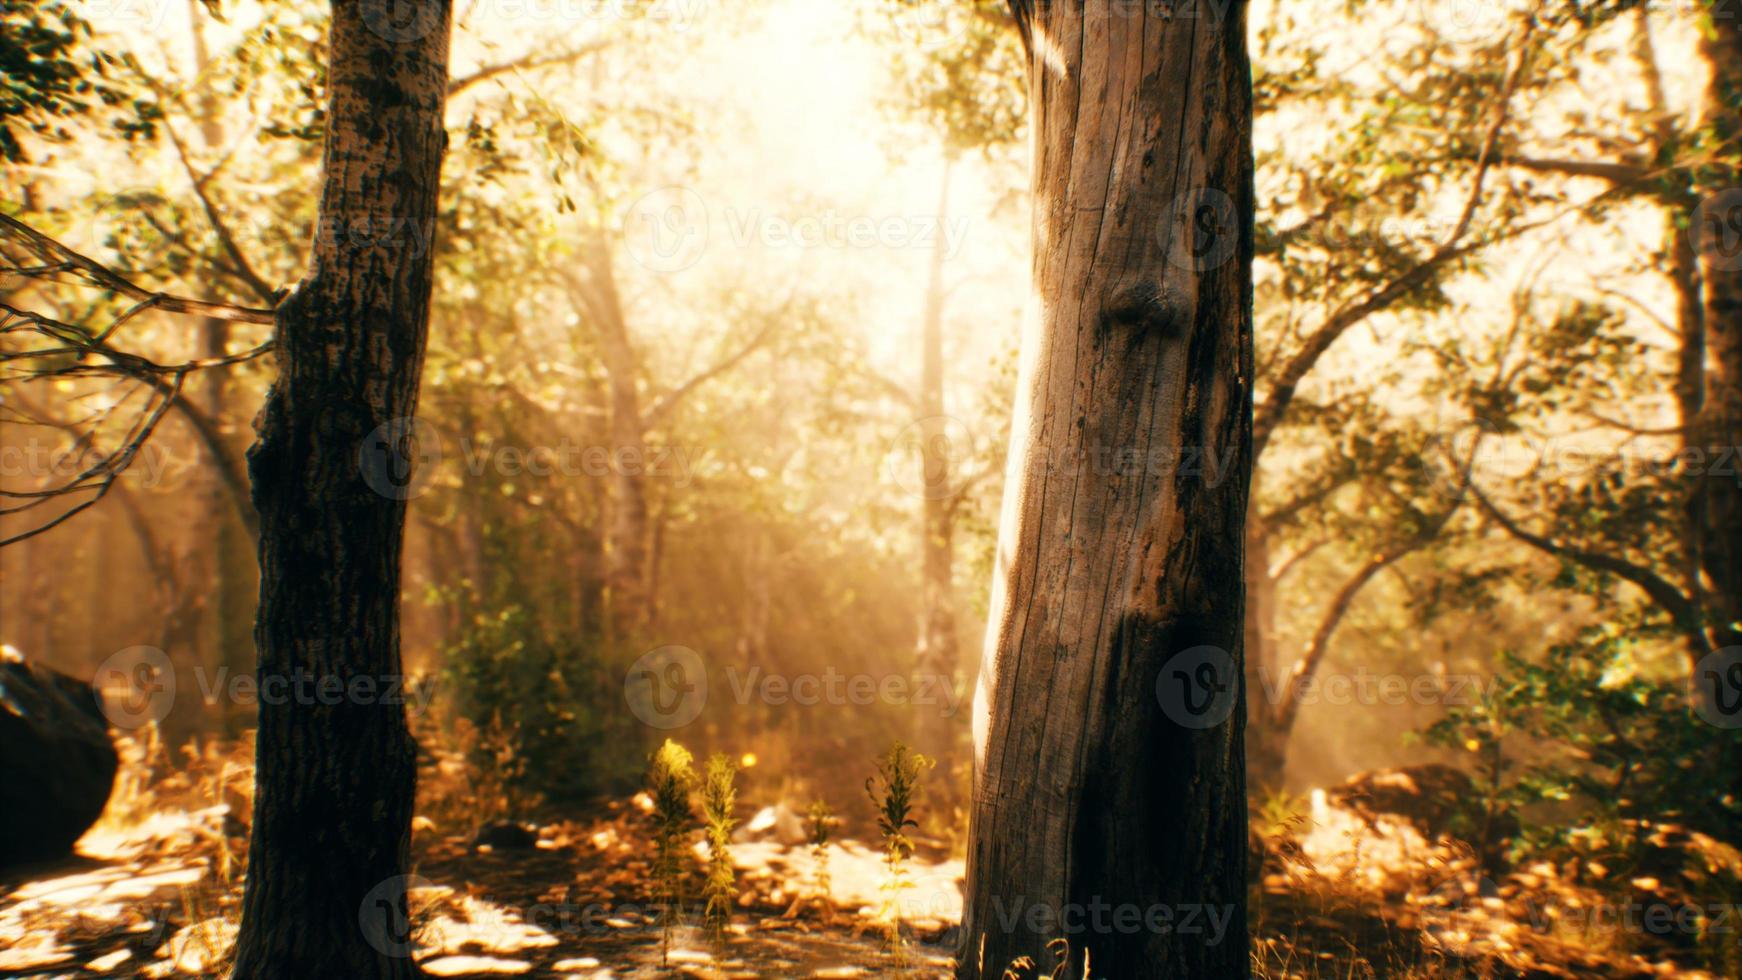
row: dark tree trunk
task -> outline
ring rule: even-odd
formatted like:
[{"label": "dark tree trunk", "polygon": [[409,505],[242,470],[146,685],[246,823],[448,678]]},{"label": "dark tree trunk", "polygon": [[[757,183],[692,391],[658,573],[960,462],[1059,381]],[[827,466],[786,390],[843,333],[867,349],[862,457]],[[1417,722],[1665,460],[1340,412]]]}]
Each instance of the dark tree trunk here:
[{"label": "dark tree trunk", "polygon": [[[1707,211],[1695,225],[1704,293],[1703,324],[1707,371],[1698,432],[1708,463],[1693,504],[1706,532],[1698,547],[1704,580],[1695,584],[1703,603],[1714,662],[1701,663],[1695,670],[1715,677],[1695,677],[1694,684],[1733,678],[1736,658],[1742,655],[1742,461],[1736,457],[1742,450],[1742,251],[1735,235],[1742,213],[1742,170],[1731,156],[1701,181]],[[1734,4],[1712,3],[1711,29],[1702,42],[1711,73],[1706,109],[1707,121],[1731,150],[1742,135],[1742,27]],[[1722,769],[1728,770],[1733,799],[1742,799],[1742,741],[1732,729]]]},{"label": "dark tree trunk", "polygon": [[[1709,212],[1697,227],[1704,297],[1704,346],[1707,357],[1707,387],[1701,407],[1700,435],[1712,461],[1724,457],[1730,465],[1715,466],[1701,483],[1701,503],[1708,533],[1701,552],[1711,610],[1710,620],[1715,648],[1742,645],[1742,484],[1733,455],[1742,444],[1742,254],[1735,239],[1738,216],[1742,214],[1742,170],[1732,163],[1719,167],[1703,181]],[[1712,30],[1703,44],[1712,75],[1706,113],[1708,122],[1728,141],[1742,137],[1742,26],[1730,4],[1713,4]]]},{"label": "dark tree trunk", "polygon": [[[450,7],[447,0],[420,0],[384,7],[361,0],[334,0],[329,39],[329,107],[318,227],[309,275],[277,311],[278,378],[256,423],[258,440],[249,455],[255,504],[261,519],[261,591],[256,633],[261,685],[283,683],[290,698],[261,696],[255,812],[235,973],[236,980],[411,977],[419,973],[410,953],[404,889],[415,778],[414,751],[402,703],[389,703],[381,687],[400,676],[398,602],[410,434],[404,422],[415,415],[432,285],[432,238],[445,136],[443,121]],[[346,685],[343,697],[301,695],[331,682]],[[362,678],[376,683],[374,694],[361,693]]]},{"label": "dark tree trunk", "polygon": [[967,918],[958,976],[996,978],[1019,956],[1053,972],[1049,940],[1069,939],[1073,962],[1053,975],[1079,975],[1086,954],[1096,976],[1131,978],[1246,976],[1242,555],[1251,454],[1251,298],[1252,212],[1251,95],[1244,4],[1193,4],[1179,17],[1146,5],[1013,3],[1029,52],[1034,135],[1035,301],[1026,334],[989,636],[975,710],[977,779],[969,855]]}]

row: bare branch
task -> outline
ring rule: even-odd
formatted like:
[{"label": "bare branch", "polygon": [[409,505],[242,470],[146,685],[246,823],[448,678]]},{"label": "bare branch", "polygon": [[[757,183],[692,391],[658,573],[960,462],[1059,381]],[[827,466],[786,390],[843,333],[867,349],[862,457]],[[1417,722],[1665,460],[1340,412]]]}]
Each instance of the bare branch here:
[{"label": "bare branch", "polygon": [[11,216],[0,214],[0,230],[19,240],[50,264],[45,270],[14,268],[15,273],[50,279],[51,274],[36,274],[43,270],[78,272],[91,284],[167,312],[195,315],[231,321],[271,325],[274,321],[274,312],[269,309],[249,308],[186,298],[145,289],[99,263],[75,251]]},{"label": "bare branch", "polygon": [[571,49],[547,55],[530,55],[504,62],[484,66],[467,75],[450,81],[447,94],[450,99],[466,90],[491,79],[510,72],[530,71],[546,67],[574,62],[605,49],[615,42],[610,38],[600,38]]},{"label": "bare branch", "polygon": [[172,126],[166,125],[165,129],[168,134],[204,212],[235,272],[263,302],[273,303],[275,290],[256,273],[241,250],[205,188],[206,178],[194,167],[185,147]]},{"label": "bare branch", "polygon": [[1697,605],[1678,588],[1649,569],[1616,557],[1561,544],[1525,529],[1493,503],[1467,476],[1465,484],[1481,509],[1509,535],[1537,550],[1554,557],[1571,561],[1594,570],[1614,575],[1638,587],[1673,620],[1679,629],[1700,647],[1706,642],[1698,626],[1701,619]]},{"label": "bare branch", "polygon": [[705,383],[731,370],[766,344],[778,328],[782,318],[791,305],[790,297],[762,329],[737,351],[684,382],[658,400],[644,415],[644,425],[648,427],[659,424],[689,395]]}]

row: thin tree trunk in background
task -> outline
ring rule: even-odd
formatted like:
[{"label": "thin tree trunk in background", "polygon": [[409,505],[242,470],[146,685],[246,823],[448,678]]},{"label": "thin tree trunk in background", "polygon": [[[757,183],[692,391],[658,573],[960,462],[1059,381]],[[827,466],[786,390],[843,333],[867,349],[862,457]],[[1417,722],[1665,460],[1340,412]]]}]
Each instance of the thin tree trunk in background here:
[{"label": "thin tree trunk in background", "polygon": [[[259,569],[252,553],[258,542],[235,515],[231,492],[218,470],[226,465],[239,469],[238,461],[216,460],[205,491],[209,506],[211,565],[210,639],[216,652],[211,664],[224,676],[242,676],[254,670],[255,662],[251,625],[256,611]],[[210,82],[204,78],[211,64],[202,28],[206,12],[199,0],[188,0],[196,78],[202,92],[198,102],[201,137],[207,151],[220,150],[224,134]],[[214,444],[207,447],[210,453],[241,453],[226,436],[231,413],[228,370],[203,371],[205,411],[214,428]],[[208,318],[201,323],[203,356],[217,359],[227,355],[232,325],[224,319]],[[226,699],[218,704],[225,735],[236,736],[248,720],[245,708]]]},{"label": "thin tree trunk in background", "polygon": [[[1251,89],[1243,3],[1195,6],[1177,18],[1149,6],[1013,2],[1028,50],[1034,137],[1035,295],[1026,333],[989,633],[975,706],[976,767],[961,978],[995,977],[1024,955],[1056,975],[1079,976],[1086,955],[1096,976],[1127,978],[1232,978],[1249,972],[1245,906],[1246,813],[1241,674],[1244,527],[1251,458],[1252,218]],[[1215,915],[1226,931],[1175,929],[1187,914]],[[1069,937],[1073,962],[1054,972],[1048,941]],[[1118,452],[1135,451],[1137,466],[1119,466]]]},{"label": "thin tree trunk in background", "polygon": [[[916,674],[942,679],[953,686],[960,660],[953,590],[954,456],[944,414],[943,317],[946,292],[944,281],[945,251],[941,234],[933,249],[922,324],[922,372],[919,399],[923,485],[921,530],[922,612],[916,656]],[[923,752],[942,758],[953,754],[958,719],[944,716],[941,705],[916,706],[916,746]],[[939,228],[947,226],[953,161],[945,161],[936,220]]]},{"label": "thin tree trunk in background", "polygon": [[[258,440],[249,455],[255,503],[261,518],[261,597],[256,633],[261,684],[327,683],[372,680],[377,688],[401,675],[398,604],[406,493],[400,492],[409,450],[400,422],[415,415],[431,297],[433,232],[443,151],[450,6],[446,0],[421,0],[393,5],[391,19],[363,0],[334,0],[329,35],[329,103],[319,218],[309,274],[277,311],[278,377],[256,422]],[[411,977],[420,974],[411,955],[405,888],[415,777],[414,749],[402,704],[349,694],[333,703],[300,697],[260,699],[255,813],[234,978],[241,980]]]},{"label": "thin tree trunk in background", "polygon": [[590,242],[583,248],[587,281],[576,286],[584,311],[598,333],[602,360],[608,376],[610,405],[611,490],[605,546],[608,605],[614,631],[631,636],[646,625],[650,608],[648,560],[648,507],[644,474],[638,466],[618,465],[619,453],[641,453],[646,436],[637,383],[638,366],[616,285],[609,243],[601,239]]},{"label": "thin tree trunk in background", "polygon": [[1280,789],[1285,775],[1286,735],[1274,724],[1276,707],[1268,693],[1280,675],[1275,648],[1275,582],[1272,577],[1269,535],[1261,518],[1252,515],[1248,521],[1245,558],[1244,675],[1247,697],[1246,753],[1249,783],[1269,789]]}]

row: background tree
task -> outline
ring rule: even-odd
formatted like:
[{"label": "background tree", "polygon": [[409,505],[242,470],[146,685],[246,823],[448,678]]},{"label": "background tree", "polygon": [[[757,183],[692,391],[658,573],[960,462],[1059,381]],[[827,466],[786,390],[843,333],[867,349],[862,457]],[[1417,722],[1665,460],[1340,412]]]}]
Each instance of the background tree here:
[{"label": "background tree", "polygon": [[[951,186],[963,156],[976,155],[1000,165],[1023,135],[1024,95],[1020,83],[1024,69],[1014,23],[1003,0],[981,0],[944,11],[915,0],[889,0],[872,32],[897,52],[892,110],[898,118],[918,118],[921,139],[936,141],[943,157],[934,220],[941,230],[951,227]],[[919,365],[917,385],[887,384],[916,419],[912,430],[918,477],[921,605],[914,673],[955,683],[962,670],[956,575],[956,526],[964,508],[971,505],[971,485],[993,475],[996,466],[975,456],[971,430],[950,414],[946,390],[946,314],[950,297],[960,283],[949,282],[946,234],[940,233],[931,249],[919,325]],[[947,762],[955,757],[962,724],[935,711],[918,711],[913,739],[920,750]],[[912,144],[904,140],[897,154],[912,153]],[[943,796],[947,799],[955,786],[945,778]],[[1005,168],[993,164],[984,169],[997,174]]]}]

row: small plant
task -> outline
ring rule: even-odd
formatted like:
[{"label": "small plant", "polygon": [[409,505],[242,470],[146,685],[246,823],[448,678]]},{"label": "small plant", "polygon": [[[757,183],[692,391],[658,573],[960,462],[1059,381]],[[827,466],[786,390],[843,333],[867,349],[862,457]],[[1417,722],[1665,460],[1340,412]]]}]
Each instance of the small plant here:
[{"label": "small plant", "polygon": [[655,898],[661,909],[662,933],[662,962],[668,960],[673,929],[681,909],[681,883],[684,857],[693,823],[689,797],[695,778],[691,753],[669,738],[653,755],[648,780],[653,804],[655,855],[652,870]]},{"label": "small plant", "polygon": [[816,895],[823,904],[826,914],[832,907],[828,846],[836,820],[832,809],[825,801],[818,799],[811,804],[807,812],[807,823],[809,843],[814,863],[813,882]]},{"label": "small plant", "polygon": [[877,811],[888,877],[883,887],[887,896],[878,917],[887,920],[892,958],[898,973],[906,968],[905,948],[901,934],[900,894],[909,886],[906,876],[906,863],[914,849],[913,841],[907,835],[907,828],[919,826],[913,818],[923,772],[935,765],[935,760],[911,751],[898,740],[877,763],[878,774],[866,781],[866,790]]},{"label": "small plant", "polygon": [[725,755],[716,753],[707,762],[702,793],[703,820],[710,853],[704,890],[706,902],[704,914],[709,932],[716,942],[723,941],[726,928],[737,893],[734,867],[730,851],[730,835],[737,822],[733,816],[736,800],[735,778],[738,765]]},{"label": "small plant", "polygon": [[[1068,940],[1062,939],[1053,939],[1047,945],[1047,950],[1055,956],[1053,972],[1040,975],[1036,980],[1072,980],[1068,974],[1071,952]],[[1022,980],[1026,971],[1035,969],[1036,965],[1032,957],[1019,957],[1006,967],[1000,980]],[[1089,980],[1091,972],[1089,952],[1085,947],[1081,980]]]}]

